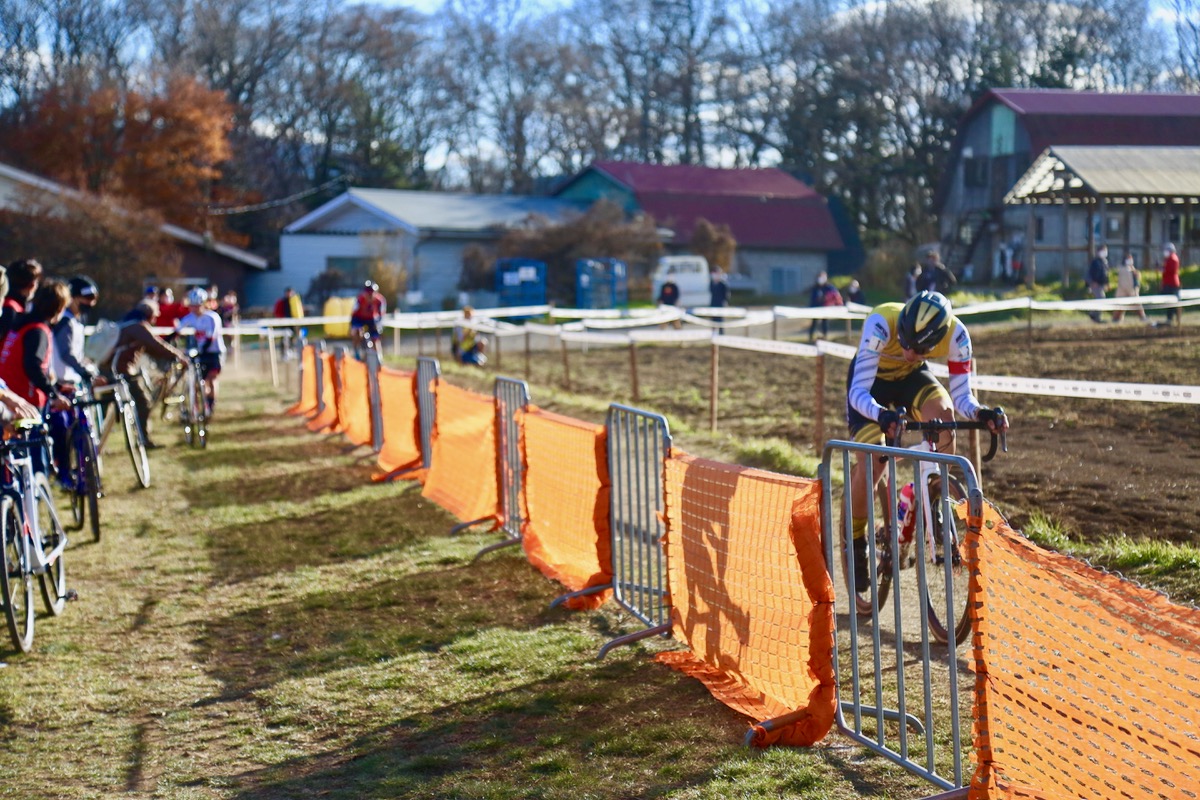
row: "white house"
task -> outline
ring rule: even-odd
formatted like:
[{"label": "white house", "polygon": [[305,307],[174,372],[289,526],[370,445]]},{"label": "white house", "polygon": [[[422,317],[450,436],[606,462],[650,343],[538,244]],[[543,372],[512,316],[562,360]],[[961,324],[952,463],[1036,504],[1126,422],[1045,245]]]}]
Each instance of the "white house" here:
[{"label": "white house", "polygon": [[403,266],[408,272],[408,292],[420,292],[412,297],[414,307],[437,308],[456,297],[462,269],[464,249],[473,244],[494,245],[507,230],[521,225],[534,215],[562,222],[584,211],[583,204],[557,198],[353,188],[286,227],[280,239],[280,270],[259,274],[249,287],[249,301],[255,305],[269,305],[288,287],[305,294],[313,278],[328,269],[338,270],[354,281],[365,279],[370,263],[380,259]]}]

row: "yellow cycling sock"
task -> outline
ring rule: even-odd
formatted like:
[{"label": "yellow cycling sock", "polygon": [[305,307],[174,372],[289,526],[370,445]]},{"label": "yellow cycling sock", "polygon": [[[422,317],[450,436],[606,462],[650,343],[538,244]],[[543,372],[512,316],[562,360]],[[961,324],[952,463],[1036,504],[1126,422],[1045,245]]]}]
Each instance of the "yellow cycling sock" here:
[{"label": "yellow cycling sock", "polygon": [[854,539],[861,539],[865,537],[867,529],[868,519],[866,518],[852,517],[851,522],[852,534]]}]

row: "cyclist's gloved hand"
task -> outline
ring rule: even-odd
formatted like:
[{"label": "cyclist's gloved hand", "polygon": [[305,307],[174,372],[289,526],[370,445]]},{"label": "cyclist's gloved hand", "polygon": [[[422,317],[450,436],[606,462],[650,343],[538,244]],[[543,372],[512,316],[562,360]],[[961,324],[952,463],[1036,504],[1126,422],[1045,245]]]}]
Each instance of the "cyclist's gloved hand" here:
[{"label": "cyclist's gloved hand", "polygon": [[899,412],[890,409],[886,409],[879,414],[878,424],[884,435],[886,443],[890,444],[897,440],[901,431],[902,419]]},{"label": "cyclist's gloved hand", "polygon": [[994,433],[998,433],[1007,430],[1009,426],[1007,415],[1002,407],[996,407],[994,408],[982,408],[977,412],[976,417],[977,421],[987,424],[989,430]]}]

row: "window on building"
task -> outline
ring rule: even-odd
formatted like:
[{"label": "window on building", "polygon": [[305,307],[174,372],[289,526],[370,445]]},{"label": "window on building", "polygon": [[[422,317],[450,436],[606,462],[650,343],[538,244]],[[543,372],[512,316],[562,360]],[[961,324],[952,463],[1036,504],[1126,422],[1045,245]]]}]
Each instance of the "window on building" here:
[{"label": "window on building", "polygon": [[372,259],[360,257],[335,257],[331,256],[326,258],[326,269],[342,273],[347,279],[349,286],[365,281],[369,276],[369,272]]},{"label": "window on building", "polygon": [[966,187],[977,188],[986,187],[988,182],[988,162],[986,158],[978,157],[976,158],[966,158],[963,163],[964,177],[964,183]]},{"label": "window on building", "polygon": [[1034,221],[1035,227],[1035,242],[1045,242],[1045,217],[1039,215],[1036,216]]},{"label": "window on building", "polygon": [[1120,215],[1107,215],[1106,222],[1106,237],[1110,239],[1125,239],[1125,234],[1124,216]]},{"label": "window on building", "polygon": [[796,294],[799,290],[796,270],[785,267],[772,267],[770,274],[771,293],[775,295],[785,295]]}]

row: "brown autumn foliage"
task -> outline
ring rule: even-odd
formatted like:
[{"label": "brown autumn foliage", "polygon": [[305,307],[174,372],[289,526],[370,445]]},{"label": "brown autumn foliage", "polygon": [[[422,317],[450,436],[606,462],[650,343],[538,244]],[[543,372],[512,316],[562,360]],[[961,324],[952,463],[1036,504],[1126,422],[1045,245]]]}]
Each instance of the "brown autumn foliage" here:
[{"label": "brown autumn foliage", "polygon": [[152,277],[158,281],[180,276],[180,252],[160,230],[162,220],[151,214],[123,208],[115,198],[88,196],[39,196],[25,194],[15,208],[0,209],[0,263],[28,257],[39,259],[48,275],[64,278],[84,274],[97,282],[100,292],[97,312],[100,317],[116,318],[141,299],[144,279]]},{"label": "brown autumn foliage", "polygon": [[732,268],[737,245],[736,240],[727,224],[714,224],[703,218],[699,218],[695,224],[689,246],[692,252],[704,256],[712,268],[719,268],[727,273]]},{"label": "brown autumn foliage", "polygon": [[[212,196],[212,185],[221,178],[220,165],[232,156],[228,136],[233,124],[233,109],[221,92],[208,89],[191,77],[175,76],[156,91],[122,90],[111,84],[87,89],[68,83],[51,87],[9,114],[8,124],[0,126],[0,153],[19,166],[76,189],[123,198],[128,203],[161,214],[166,221],[194,230],[206,230],[205,205],[216,200],[225,202],[236,198]],[[222,241],[232,241],[226,231],[209,229]],[[213,220],[220,227],[220,217]]]},{"label": "brown autumn foliage", "polygon": [[643,271],[661,252],[662,248],[654,219],[645,214],[628,219],[622,209],[611,201],[599,200],[582,216],[561,224],[555,224],[543,219],[531,219],[527,227],[509,232],[498,242],[499,257],[527,257],[544,261],[547,265],[548,298],[556,302],[573,302],[575,289],[575,261],[581,258],[617,258]]}]

